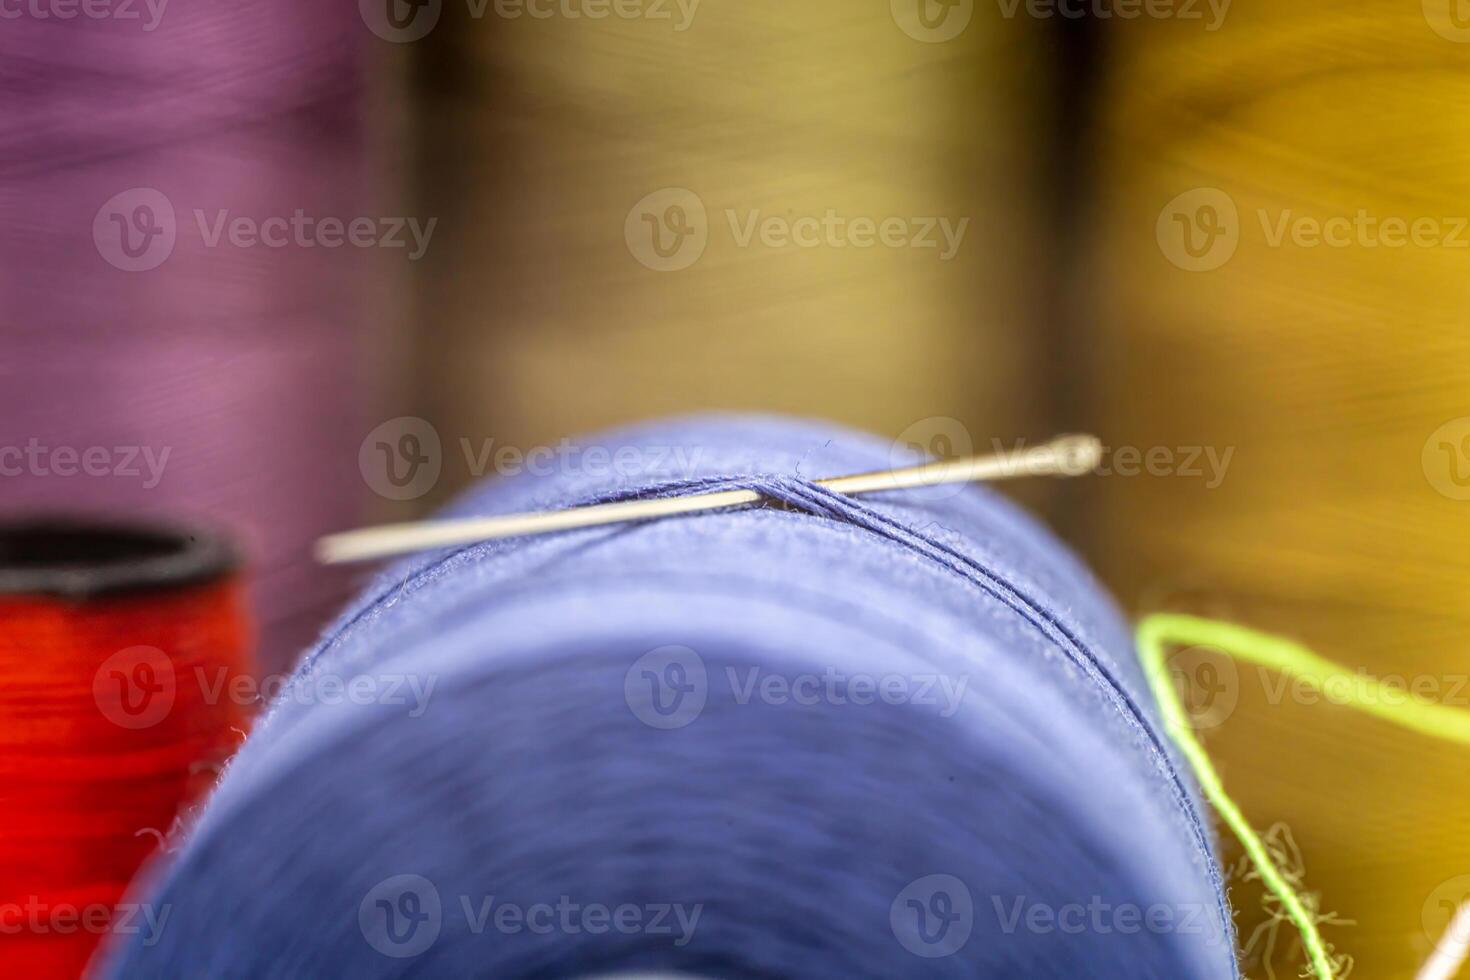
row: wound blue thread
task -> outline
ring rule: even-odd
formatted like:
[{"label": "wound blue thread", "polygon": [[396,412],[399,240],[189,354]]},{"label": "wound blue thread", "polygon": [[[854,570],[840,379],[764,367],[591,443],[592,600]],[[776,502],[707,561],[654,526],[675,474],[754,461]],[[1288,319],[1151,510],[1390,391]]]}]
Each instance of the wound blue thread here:
[{"label": "wound blue thread", "polygon": [[[335,674],[370,679],[414,672],[437,682],[424,712],[398,704],[303,704],[289,687],[230,770],[188,845],[150,878],[146,898],[173,907],[174,925],[155,946],[124,942],[108,960],[110,975],[580,976],[646,969],[712,976],[1235,977],[1233,936],[1197,795],[1161,738],[1126,626],[1072,556],[996,494],[971,488],[938,503],[892,493],[861,504],[811,485],[810,477],[889,466],[886,443],[814,423],[739,418],[680,421],[602,436],[616,446],[682,445],[703,450],[697,473],[650,472],[624,487],[575,474],[488,483],[453,508],[455,513],[493,513],[730,486],[757,487],[781,505],[481,545],[411,559],[383,574],[306,658],[292,685],[299,694]],[[503,908],[555,905],[701,909],[686,943],[658,932],[516,931],[476,917],[490,897]],[[853,682],[830,697],[819,684],[828,674],[907,681],[906,700],[858,703]],[[771,678],[786,683],[784,700],[761,692]]]}]

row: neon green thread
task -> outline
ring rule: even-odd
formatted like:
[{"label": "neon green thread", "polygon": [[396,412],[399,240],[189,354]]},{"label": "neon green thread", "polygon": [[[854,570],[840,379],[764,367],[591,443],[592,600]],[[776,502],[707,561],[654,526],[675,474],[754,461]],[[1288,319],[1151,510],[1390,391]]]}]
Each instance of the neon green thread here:
[{"label": "neon green thread", "polygon": [[1314,915],[1274,861],[1267,848],[1228,793],[1195,733],[1166,665],[1166,648],[1170,645],[1208,647],[1304,681],[1332,700],[1427,736],[1470,745],[1470,713],[1385,688],[1374,679],[1355,674],[1292,641],[1228,623],[1179,614],[1154,614],[1140,621],[1137,633],[1140,658],[1152,692],[1160,705],[1168,734],[1186,757],[1207,798],[1242,845],[1266,887],[1280,900],[1283,908],[1300,933],[1315,975],[1326,980],[1335,976],[1331,952],[1319,932]]}]

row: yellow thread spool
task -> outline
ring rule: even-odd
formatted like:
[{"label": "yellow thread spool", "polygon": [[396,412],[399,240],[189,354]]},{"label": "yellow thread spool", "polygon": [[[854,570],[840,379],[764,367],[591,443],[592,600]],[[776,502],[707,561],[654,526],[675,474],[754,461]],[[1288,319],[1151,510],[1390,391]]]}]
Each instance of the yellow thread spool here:
[{"label": "yellow thread spool", "polygon": [[[1040,25],[1025,18],[1006,20],[968,4],[744,1],[698,4],[685,31],[678,3],[640,5],[670,12],[672,19],[547,17],[455,22],[448,4],[427,69],[453,76],[454,99],[425,95],[430,156],[442,168],[429,178],[429,212],[456,216],[440,225],[444,244],[424,261],[422,322],[431,335],[422,410],[451,438],[463,435],[526,448],[574,431],[663,414],[702,410],[759,410],[818,415],[907,437],[956,454],[992,452],[991,437],[1043,437],[1051,430],[1044,393],[1032,383],[1042,341],[1034,319],[1046,261],[1035,215],[1044,100]],[[758,231],[742,245],[751,218],[824,218],[829,209],[840,217],[968,220],[957,254],[943,261],[944,247],[831,246],[824,227],[819,246],[770,246]],[[704,229],[703,253],[685,251],[675,230]]]},{"label": "yellow thread spool", "polygon": [[[1454,0],[1402,3],[1239,0],[1215,33],[1190,22],[1142,19],[1108,24],[1110,71],[1102,101],[1103,188],[1091,275],[1079,286],[1101,311],[1095,421],[1112,446],[1237,448],[1223,483],[1213,491],[1187,475],[1104,478],[1093,551],[1106,576],[1130,603],[1177,582],[1218,597],[1228,616],[1292,636],[1375,674],[1417,679],[1435,700],[1470,699],[1470,685],[1455,692],[1456,676],[1470,672],[1470,479],[1470,127],[1470,23],[1454,19]],[[1235,717],[1209,744],[1246,814],[1259,826],[1285,820],[1305,849],[1308,887],[1356,927],[1327,928],[1328,939],[1356,957],[1358,976],[1407,976],[1425,957],[1462,895],[1440,895],[1470,870],[1462,817],[1470,797],[1463,758],[1411,734],[1308,702],[1246,668],[1220,676]],[[1248,936],[1262,915],[1245,906],[1238,924]],[[1358,210],[1377,220],[1376,232],[1363,229]]]}]

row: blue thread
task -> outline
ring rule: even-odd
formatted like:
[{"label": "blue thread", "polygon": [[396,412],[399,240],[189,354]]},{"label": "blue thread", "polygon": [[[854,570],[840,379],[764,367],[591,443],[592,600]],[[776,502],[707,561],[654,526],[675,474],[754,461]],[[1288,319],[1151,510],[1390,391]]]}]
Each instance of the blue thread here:
[{"label": "blue thread", "polygon": [[[852,501],[809,481],[895,463],[880,441],[792,420],[702,418],[606,434],[604,445],[702,449],[693,473],[664,466],[622,486],[594,473],[518,478],[477,488],[454,513],[492,513],[729,486],[757,487],[781,505],[481,545],[413,558],[383,574],[312,652],[221,785],[194,836],[170,868],[158,870],[145,899],[173,907],[159,943],[124,942],[109,961],[110,975],[576,976],[650,969],[716,976],[1234,977],[1233,935],[1199,802],[1161,731],[1122,622],[1074,558],[998,495],[972,488],[937,504],[895,494]],[[438,681],[423,712],[396,704],[323,704],[302,696],[337,674],[378,680],[413,673]],[[528,911],[573,902],[584,916],[544,934],[496,922],[494,909]],[[658,905],[702,910],[685,943],[648,925]],[[639,909],[641,930],[590,932],[594,907]],[[908,681],[903,700],[858,703],[859,678]]]}]

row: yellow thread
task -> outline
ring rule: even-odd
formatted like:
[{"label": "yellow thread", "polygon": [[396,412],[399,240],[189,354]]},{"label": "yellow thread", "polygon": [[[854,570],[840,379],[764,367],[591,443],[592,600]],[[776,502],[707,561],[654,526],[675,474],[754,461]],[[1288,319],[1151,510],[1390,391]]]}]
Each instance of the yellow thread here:
[{"label": "yellow thread", "polygon": [[[1108,437],[1112,478],[1097,481],[1076,524],[1100,576],[1142,611],[1179,611],[1266,627],[1291,608],[1290,632],[1345,665],[1376,664],[1384,680],[1409,668],[1448,674],[1470,631],[1470,454],[1470,330],[1470,250],[1448,239],[1465,215],[1470,159],[1470,42],[1470,21],[1453,19],[1470,7],[1452,0],[1259,0],[1231,3],[1214,32],[1207,3],[1200,20],[1144,16],[1095,24],[1108,53],[1096,80],[1091,221],[1075,221],[1085,255],[1073,265],[1078,296],[1066,326],[1090,347],[1073,368],[1090,393],[1076,413]],[[1308,854],[1312,873],[1335,882],[1329,903],[1372,920],[1412,920],[1398,903],[1442,877],[1447,863],[1470,870],[1470,838],[1463,833],[1470,783],[1443,759],[1401,766],[1364,766],[1362,758],[1405,759],[1414,751],[1414,733],[1353,718],[1359,746],[1323,755],[1325,733],[1283,740],[1271,725],[1239,725],[1220,743],[1206,741],[1233,794],[1269,793],[1298,772],[1318,785],[1353,787],[1353,799],[1294,793],[1291,821],[1347,843]],[[1351,940],[1362,977],[1413,977],[1416,955],[1398,929],[1363,928]],[[1409,815],[1432,847],[1405,841],[1366,875],[1353,836],[1374,832],[1396,841]],[[1442,229],[1446,237],[1385,248],[1380,231],[1390,218]],[[1312,241],[1310,229],[1355,222],[1346,247]],[[1233,761],[1275,756],[1282,765],[1236,777]],[[1197,726],[1210,723],[1190,705]]]},{"label": "yellow thread", "polygon": [[1235,625],[1181,614],[1153,614],[1140,622],[1137,634],[1140,659],[1169,734],[1189,762],[1207,798],[1242,845],[1266,887],[1278,897],[1287,915],[1299,930],[1314,973],[1323,980],[1339,975],[1328,947],[1317,928],[1315,917],[1232,799],[1193,730],[1164,660],[1169,644],[1215,648],[1242,661],[1261,665],[1307,682],[1333,700],[1424,735],[1470,745],[1470,714],[1417,697],[1408,700],[1397,689],[1388,696],[1378,681],[1354,673],[1323,658],[1299,643]]}]

